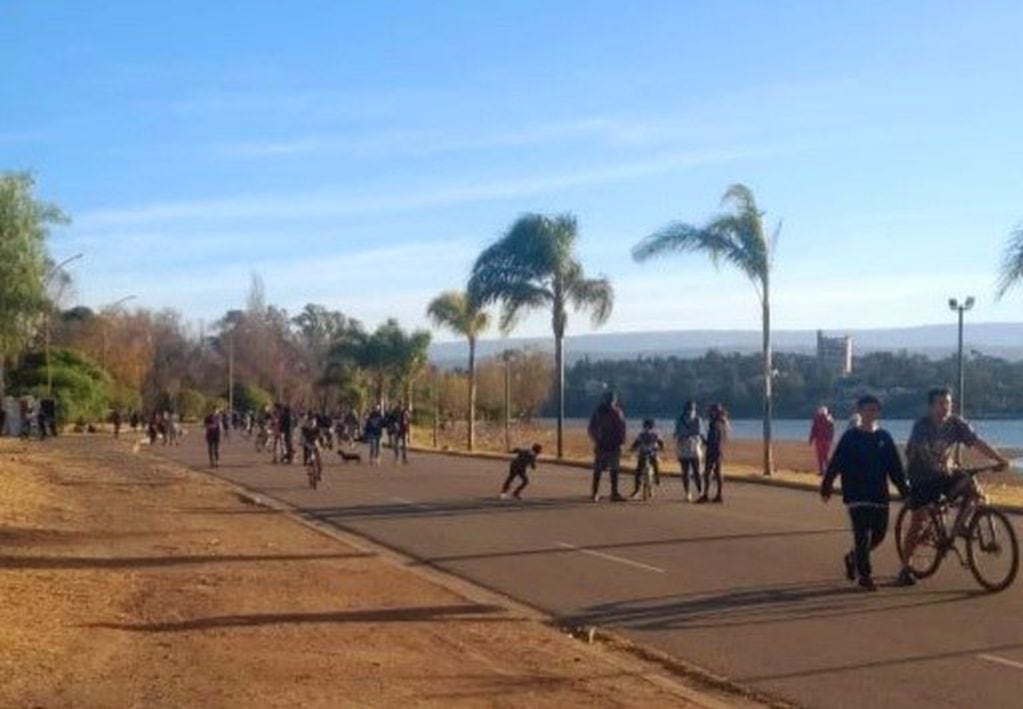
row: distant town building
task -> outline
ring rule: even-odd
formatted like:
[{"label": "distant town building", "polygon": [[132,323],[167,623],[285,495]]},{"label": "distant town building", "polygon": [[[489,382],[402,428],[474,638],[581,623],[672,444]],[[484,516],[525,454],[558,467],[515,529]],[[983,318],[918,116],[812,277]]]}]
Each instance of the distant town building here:
[{"label": "distant town building", "polygon": [[851,336],[829,337],[825,336],[822,330],[817,330],[817,346],[816,353],[818,367],[823,371],[831,372],[839,376],[846,376],[852,373],[852,340]]}]

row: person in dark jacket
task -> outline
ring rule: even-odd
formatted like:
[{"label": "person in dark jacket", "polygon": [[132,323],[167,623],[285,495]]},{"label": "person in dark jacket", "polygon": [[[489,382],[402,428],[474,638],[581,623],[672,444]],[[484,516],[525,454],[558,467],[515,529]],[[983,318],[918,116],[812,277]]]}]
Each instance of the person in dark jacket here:
[{"label": "person in dark jacket", "polygon": [[221,438],[221,419],[217,411],[208,414],[204,420],[205,439],[207,444],[207,449],[210,467],[217,467],[219,464],[219,446]]},{"label": "person in dark jacket", "polygon": [[514,499],[521,499],[521,493],[529,483],[527,475],[528,469],[536,470],[537,459],[542,450],[542,446],[538,442],[528,449],[518,449],[514,451],[515,456],[510,463],[508,475],[502,487],[499,499],[506,499],[512,484],[516,478],[520,479],[520,483],[512,493]]},{"label": "person in dark jacket", "polygon": [[877,590],[872,575],[870,552],[882,543],[886,535],[889,521],[889,479],[904,498],[909,494],[909,488],[896,444],[889,433],[876,425],[882,406],[877,398],[869,395],[861,398],[856,404],[860,419],[860,427],[846,431],[840,440],[823,477],[821,488],[822,499],[827,502],[830,498],[836,477],[841,476],[843,500],[848,510],[853,530],[854,548],[844,556],[844,561],[847,578],[852,581],[858,577],[860,587],[866,590]]},{"label": "person in dark jacket", "polygon": [[[711,501],[718,503],[723,503],[723,482],[722,469],[724,454],[724,447],[728,437],[729,427],[727,412],[721,404],[712,404],[708,411],[708,421],[704,467],[703,490],[696,503],[706,503]],[[709,499],[711,477],[716,481],[716,494],[713,500]]]},{"label": "person in dark jacket", "polygon": [[588,427],[588,434],[594,445],[594,459],[591,495],[594,502],[599,501],[599,489],[601,476],[605,469],[609,472],[612,492],[611,501],[618,502],[625,500],[619,493],[618,482],[620,467],[621,450],[626,438],[626,427],[624,415],[613,392],[607,392],[591,416]]}]

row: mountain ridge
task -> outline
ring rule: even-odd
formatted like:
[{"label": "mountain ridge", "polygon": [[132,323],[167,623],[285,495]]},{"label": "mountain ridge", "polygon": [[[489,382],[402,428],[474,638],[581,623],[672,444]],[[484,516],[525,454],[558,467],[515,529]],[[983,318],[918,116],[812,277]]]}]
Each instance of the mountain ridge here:
[{"label": "mountain ridge", "polygon": [[[585,357],[593,359],[630,359],[642,356],[665,356],[698,357],[710,350],[744,353],[760,352],[760,330],[726,329],[687,329],[584,334],[566,337],[566,359],[569,363]],[[955,322],[891,328],[841,328],[824,330],[827,336],[852,336],[854,355],[880,351],[906,351],[936,358],[955,353],[957,346],[957,327]],[[1023,322],[967,323],[964,334],[964,348],[968,353],[972,350],[1012,360],[1023,360]],[[553,352],[553,338],[549,337],[483,339],[477,343],[478,357],[492,356],[506,349],[527,349]],[[782,329],[772,332],[775,351],[809,353],[816,352],[816,329]],[[467,357],[466,342],[450,341],[431,344],[429,358],[439,364],[457,365]]]}]

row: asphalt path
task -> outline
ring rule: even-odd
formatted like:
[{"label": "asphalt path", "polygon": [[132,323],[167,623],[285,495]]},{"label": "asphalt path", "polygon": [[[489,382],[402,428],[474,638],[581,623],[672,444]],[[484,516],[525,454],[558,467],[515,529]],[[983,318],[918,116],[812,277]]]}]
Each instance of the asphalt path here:
[{"label": "asphalt path", "polygon": [[[1023,699],[1023,581],[1001,594],[985,594],[954,558],[948,557],[936,576],[911,589],[892,586],[897,560],[890,538],[875,556],[875,574],[882,587],[878,593],[864,593],[844,581],[841,558],[851,542],[845,509],[837,498],[827,505],[808,492],[750,484],[727,486],[724,505],[685,505],[678,478],[665,479],[652,503],[589,502],[586,471],[542,462],[521,502],[496,499],[508,466],[505,462],[413,452],[408,465],[396,465],[385,449],[382,467],[342,463],[328,451],[324,483],[315,491],[308,488],[302,465],[273,465],[248,442],[236,438],[223,444],[218,475],[300,508],[304,514],[381,543],[414,558],[503,593],[569,622],[608,628],[745,685],[801,705],[819,707],[1020,707]],[[206,465],[202,435],[189,435],[181,446],[155,451],[199,469]],[[622,479],[624,491],[631,491],[631,477]]]}]

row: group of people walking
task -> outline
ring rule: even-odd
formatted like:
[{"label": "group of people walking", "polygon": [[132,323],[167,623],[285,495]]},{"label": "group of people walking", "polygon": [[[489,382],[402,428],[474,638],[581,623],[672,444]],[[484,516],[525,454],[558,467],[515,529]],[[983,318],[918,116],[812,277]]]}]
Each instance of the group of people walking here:
[{"label": "group of people walking", "polygon": [[[722,465],[729,428],[727,413],[723,405],[715,404],[708,408],[706,425],[699,415],[696,402],[688,401],[675,424],[673,435],[675,452],[680,465],[684,499],[688,501],[722,503],[723,499]],[[609,474],[612,502],[625,501],[619,489],[622,450],[626,440],[626,427],[625,416],[614,392],[607,392],[590,417],[588,434],[594,445],[594,458],[591,486],[591,497],[595,502],[600,500],[601,479],[605,471]],[[642,428],[630,446],[630,450],[637,454],[638,462],[633,497],[638,494],[640,487],[640,472],[646,464],[653,468],[655,481],[659,484],[660,476],[659,454],[666,448],[653,419],[645,419]],[[711,498],[712,482],[715,494]]]}]

